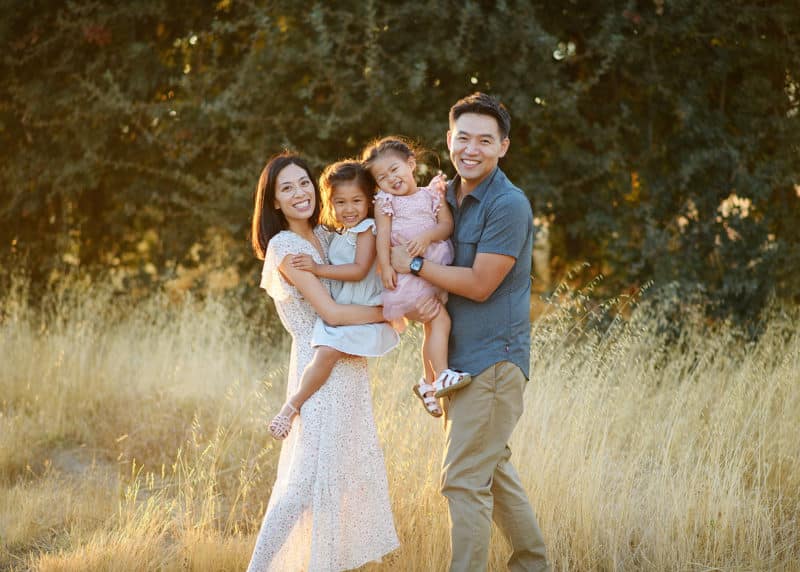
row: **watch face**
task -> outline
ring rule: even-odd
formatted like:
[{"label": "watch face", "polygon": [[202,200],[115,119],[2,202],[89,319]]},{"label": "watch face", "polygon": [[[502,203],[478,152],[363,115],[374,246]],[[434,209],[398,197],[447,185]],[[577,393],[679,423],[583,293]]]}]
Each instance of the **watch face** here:
[{"label": "watch face", "polygon": [[410,264],[410,270],[414,273],[421,271],[423,259],[420,257],[417,257],[413,258]]}]

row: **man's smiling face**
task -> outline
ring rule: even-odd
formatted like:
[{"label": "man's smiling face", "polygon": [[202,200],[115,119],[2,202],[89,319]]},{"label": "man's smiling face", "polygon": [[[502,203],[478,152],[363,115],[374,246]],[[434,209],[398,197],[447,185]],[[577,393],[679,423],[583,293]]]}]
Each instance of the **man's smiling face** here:
[{"label": "man's smiling face", "polygon": [[474,113],[464,113],[455,120],[448,131],[447,142],[451,160],[456,170],[464,181],[477,185],[497,166],[499,159],[505,155],[509,145],[509,138],[501,136],[499,127],[496,119],[489,115]]}]

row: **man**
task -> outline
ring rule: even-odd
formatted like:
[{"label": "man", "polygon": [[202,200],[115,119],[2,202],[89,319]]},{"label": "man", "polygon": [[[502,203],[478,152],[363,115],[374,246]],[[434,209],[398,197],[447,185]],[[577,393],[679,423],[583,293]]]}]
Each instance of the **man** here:
[{"label": "man", "polygon": [[392,250],[392,264],[397,272],[413,272],[450,293],[447,306],[452,322],[449,344],[449,365],[472,374],[473,382],[446,399],[446,437],[441,490],[448,502],[451,528],[451,572],[482,571],[487,569],[492,517],[514,549],[508,563],[509,570],[530,571],[549,570],[542,535],[519,477],[510,460],[509,440],[523,409],[523,392],[529,374],[530,352],[530,322],[529,315],[531,259],[534,232],[530,204],[525,195],[509,181],[497,164],[509,148],[510,117],[504,105],[484,93],[476,93],[458,101],[450,110],[447,145],[458,176],[448,185],[446,199],[453,212],[455,258],[452,266],[439,265],[419,257],[411,258],[401,245]]}]

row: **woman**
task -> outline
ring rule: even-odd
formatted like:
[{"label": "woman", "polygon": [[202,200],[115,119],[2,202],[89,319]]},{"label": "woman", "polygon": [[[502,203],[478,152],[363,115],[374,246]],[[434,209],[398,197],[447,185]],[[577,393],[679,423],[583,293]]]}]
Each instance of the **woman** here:
[{"label": "woman", "polygon": [[[381,557],[399,546],[392,518],[383,456],[379,446],[372,410],[366,358],[351,357],[338,360],[327,382],[303,404],[301,415],[292,419],[295,425],[281,449],[276,480],[248,571],[334,571],[352,569]],[[317,315],[332,325],[359,324],[383,321],[381,308],[335,304],[325,284],[309,272],[293,268],[289,261],[294,254],[309,254],[319,264],[327,263],[327,232],[317,226],[320,209],[320,195],[306,163],[296,155],[285,153],[273,157],[263,170],[257,187],[252,225],[252,245],[257,256],[265,260],[260,284],[273,299],[280,319],[292,337],[287,396],[295,392],[301,373],[312,357],[311,335]]]}]

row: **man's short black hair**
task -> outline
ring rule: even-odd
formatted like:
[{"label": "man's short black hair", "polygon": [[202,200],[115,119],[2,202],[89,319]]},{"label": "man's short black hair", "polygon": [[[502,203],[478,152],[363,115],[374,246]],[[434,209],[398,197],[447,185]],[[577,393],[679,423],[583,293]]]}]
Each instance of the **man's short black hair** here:
[{"label": "man's short black hair", "polygon": [[476,92],[457,101],[451,108],[449,114],[449,120],[451,127],[460,116],[466,113],[473,113],[492,116],[497,122],[501,138],[504,139],[509,136],[511,123],[510,115],[507,109],[497,98],[481,92]]}]

